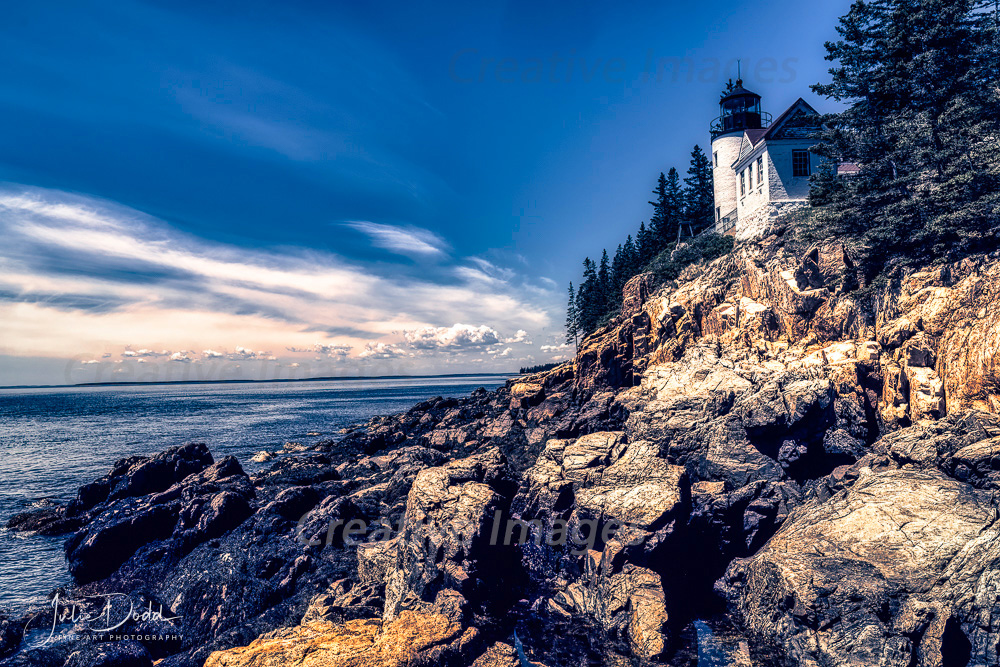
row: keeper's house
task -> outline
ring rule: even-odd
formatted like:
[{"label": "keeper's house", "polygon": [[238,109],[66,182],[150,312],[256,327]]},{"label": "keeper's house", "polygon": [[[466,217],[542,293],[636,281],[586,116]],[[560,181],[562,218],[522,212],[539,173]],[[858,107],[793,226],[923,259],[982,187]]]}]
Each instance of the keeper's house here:
[{"label": "keeper's house", "polygon": [[741,79],[734,84],[730,82],[720,101],[720,116],[711,125],[716,230],[721,233],[751,235],[762,229],[769,218],[806,204],[809,191],[809,177],[818,167],[818,157],[808,150],[816,141],[808,138],[819,130],[818,114],[810,105],[800,98],[772,122],[770,114],[761,111],[761,96],[744,88]]}]

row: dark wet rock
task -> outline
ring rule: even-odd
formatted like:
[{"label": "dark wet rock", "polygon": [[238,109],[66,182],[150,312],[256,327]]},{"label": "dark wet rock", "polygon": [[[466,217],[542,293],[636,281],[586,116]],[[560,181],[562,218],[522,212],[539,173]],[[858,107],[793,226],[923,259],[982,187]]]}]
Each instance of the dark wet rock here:
[{"label": "dark wet rock", "polygon": [[62,535],[76,530],[81,524],[81,520],[77,518],[66,518],[65,507],[56,503],[49,501],[41,507],[14,515],[8,521],[6,525],[7,529],[14,532],[33,532],[47,536]]},{"label": "dark wet rock", "polygon": [[[201,466],[190,465],[192,451],[200,456],[202,446],[196,445],[190,449],[176,448],[150,460],[173,461],[174,465],[160,464],[156,470],[173,469],[175,478],[182,471],[189,471],[170,487],[149,495],[112,498],[94,507],[86,514],[84,526],[66,541],[65,548],[70,572],[78,582],[85,583],[104,578],[112,574],[143,546],[170,538],[170,544],[160,545],[159,549],[187,551],[203,541],[219,536],[238,525],[252,513],[251,504],[255,495],[252,485],[235,458],[226,457],[217,463]],[[141,484],[127,481],[128,470],[151,470],[147,465],[132,462],[119,477],[116,488],[137,489]],[[199,456],[196,460],[203,463],[211,458]],[[148,488],[159,488],[163,481],[162,477],[158,483]]]},{"label": "dark wet rock", "polygon": [[69,571],[78,582],[85,583],[110,575],[140,547],[151,542],[169,537],[174,532],[180,506],[176,503],[165,505],[149,505],[134,499],[120,502],[117,507],[88,523],[86,527],[73,535],[65,544]]},{"label": "dark wet rock", "polygon": [[0,660],[16,651],[21,641],[23,630],[23,626],[13,619],[0,615]]},{"label": "dark wet rock", "polygon": [[165,490],[189,475],[200,471],[212,464],[213,460],[205,444],[187,444],[168,449],[151,457],[138,456],[126,458],[116,462],[109,473],[100,479],[80,488],[75,499],[68,505],[66,513],[69,517],[77,516],[106,501],[145,495]]},{"label": "dark wet rock", "polygon": [[90,644],[72,652],[65,662],[64,667],[152,667],[153,662],[149,653],[140,643],[133,641],[114,641],[101,644]]}]

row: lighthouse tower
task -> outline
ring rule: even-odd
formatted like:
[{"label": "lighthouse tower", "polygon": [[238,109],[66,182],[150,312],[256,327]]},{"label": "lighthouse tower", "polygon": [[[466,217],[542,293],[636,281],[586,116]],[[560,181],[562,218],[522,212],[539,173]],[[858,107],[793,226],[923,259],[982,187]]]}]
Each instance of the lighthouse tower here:
[{"label": "lighthouse tower", "polygon": [[716,226],[721,233],[727,231],[735,225],[737,217],[737,176],[732,167],[739,157],[745,131],[764,128],[770,120],[769,114],[761,113],[761,96],[744,88],[742,79],[738,79],[734,85],[731,79],[720,99],[720,116],[714,120],[710,128],[712,139],[712,154]]}]

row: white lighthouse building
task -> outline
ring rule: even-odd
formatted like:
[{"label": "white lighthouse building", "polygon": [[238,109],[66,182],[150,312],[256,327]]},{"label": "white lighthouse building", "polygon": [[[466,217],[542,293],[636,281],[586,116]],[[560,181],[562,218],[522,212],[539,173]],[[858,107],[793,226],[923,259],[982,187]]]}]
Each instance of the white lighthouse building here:
[{"label": "white lighthouse building", "polygon": [[711,125],[716,230],[721,233],[750,236],[762,229],[771,217],[806,204],[809,191],[809,176],[818,168],[818,158],[808,150],[816,142],[809,137],[819,130],[818,113],[801,97],[773,122],[769,113],[761,112],[761,96],[744,88],[741,79],[734,84],[730,83],[720,101],[720,115]]}]

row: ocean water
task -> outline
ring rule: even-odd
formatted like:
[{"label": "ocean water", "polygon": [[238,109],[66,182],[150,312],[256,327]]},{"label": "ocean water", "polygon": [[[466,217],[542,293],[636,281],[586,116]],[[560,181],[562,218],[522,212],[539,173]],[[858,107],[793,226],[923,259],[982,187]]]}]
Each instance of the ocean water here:
[{"label": "ocean water", "polygon": [[131,455],[156,453],[167,447],[188,442],[205,442],[217,459],[224,455],[236,455],[249,474],[269,464],[254,464],[249,460],[258,450],[276,451],[289,441],[309,445],[337,435],[341,428],[376,416],[404,411],[419,401],[436,396],[466,396],[479,387],[496,388],[507,378],[496,376],[401,378],[270,383],[80,387],[48,389],[0,389],[0,611],[17,611],[42,600],[54,588],[69,582],[62,550],[64,538],[9,532],[3,527],[11,516],[51,500],[66,502],[74,496],[77,488],[106,473],[115,460]]}]

